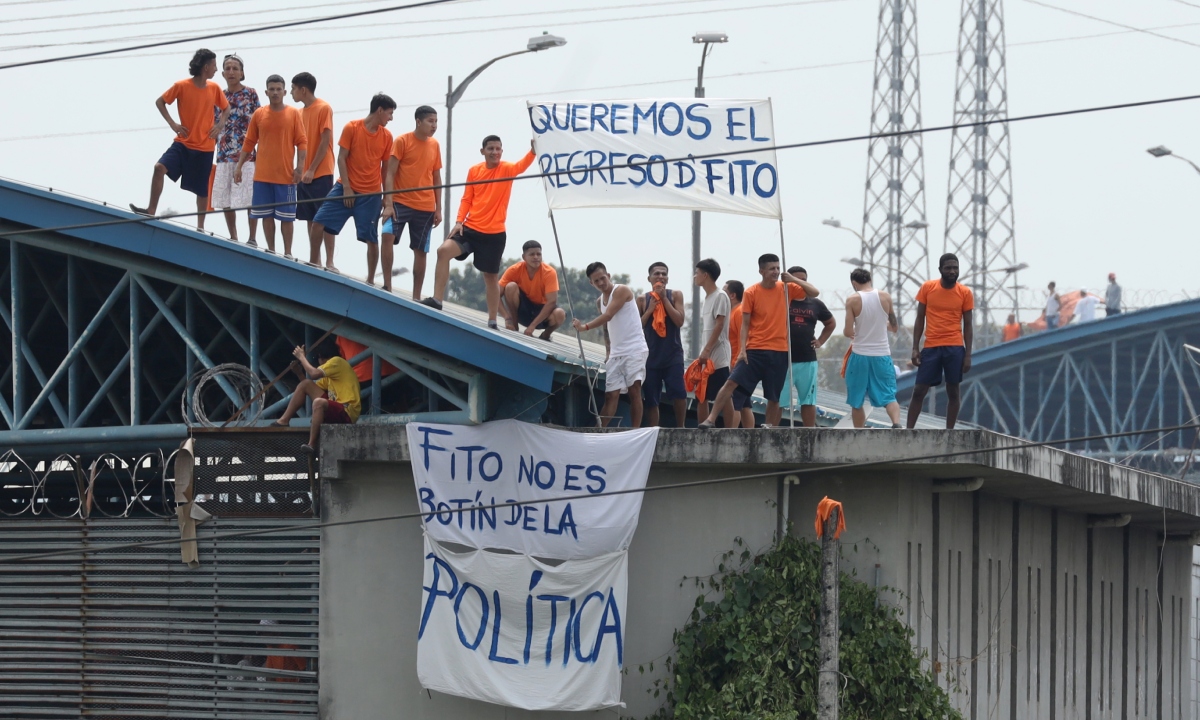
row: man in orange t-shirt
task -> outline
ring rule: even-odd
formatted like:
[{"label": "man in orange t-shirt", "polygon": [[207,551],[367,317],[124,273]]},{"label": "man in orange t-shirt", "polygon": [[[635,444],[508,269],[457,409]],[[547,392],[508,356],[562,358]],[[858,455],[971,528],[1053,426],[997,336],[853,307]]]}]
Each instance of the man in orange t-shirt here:
[{"label": "man in orange t-shirt", "polygon": [[1002,342],[1007,342],[1020,338],[1022,333],[1022,328],[1021,323],[1017,322],[1015,314],[1010,314],[1007,319],[1002,331]]},{"label": "man in orange t-shirt", "polygon": [[743,317],[739,340],[740,350],[736,366],[718,395],[708,418],[698,425],[701,430],[714,428],[721,407],[737,393],[744,408],[760,381],[767,406],[765,427],[778,426],[782,413],[778,399],[785,385],[790,364],[788,307],[791,301],[819,296],[819,290],[807,282],[781,271],[780,259],[776,254],[768,253],[760,256],[758,263],[762,281],[744,290],[740,311]]},{"label": "man in orange t-shirt", "polygon": [[297,219],[307,222],[307,236],[311,237],[312,223],[321,201],[329,194],[333,184],[334,162],[333,149],[333,111],[327,102],[314,96],[317,82],[312,73],[302,72],[293,77],[291,91],[292,99],[303,106],[301,113],[308,145],[305,161],[297,188]]},{"label": "man in orange t-shirt", "polygon": [[[938,385],[945,379],[947,403],[946,414],[946,429],[954,429],[960,406],[960,386],[963,375],[971,368],[971,352],[973,341],[972,317],[974,305],[972,290],[957,282],[959,275],[959,261],[955,254],[945,253],[939,260],[940,280],[926,281],[915,296],[918,304],[913,336],[912,364],[918,368],[915,384],[908,411],[907,428],[914,428],[921,413],[923,403],[930,387]],[[923,334],[925,338],[924,349],[920,345]]]},{"label": "man in orange t-shirt", "polygon": [[[154,166],[149,203],[143,208],[131,203],[129,208],[137,214],[155,216],[164,184],[163,177],[168,176],[173,182],[180,181],[181,188],[196,195],[197,229],[203,229],[205,214],[208,207],[209,181],[216,139],[222,132],[229,115],[229,103],[219,85],[211,81],[217,72],[216,55],[210,50],[203,48],[196,51],[189,65],[190,78],[176,82],[156,100],[157,109],[177,136],[171,146]],[[172,118],[166,106],[178,101],[179,123]],[[219,108],[220,114],[214,119],[214,108]]]},{"label": "man in orange t-shirt", "polygon": [[481,152],[486,161],[469,168],[467,184],[459,207],[456,224],[438,250],[433,296],[420,301],[425,305],[440,310],[449,278],[449,263],[451,259],[464,261],[474,253],[473,266],[483,274],[488,308],[488,327],[496,330],[500,293],[498,282],[500,266],[506,241],[506,217],[512,186],[511,179],[523,173],[534,162],[533,142],[529,152],[516,163],[502,162],[503,149],[501,139],[494,134],[483,139]]},{"label": "man in orange t-shirt", "polygon": [[[320,252],[323,244],[326,253],[325,269],[337,272],[333,263],[334,239],[341,231],[348,219],[353,215],[358,239],[368,244],[368,267],[375,267],[378,250],[378,221],[382,208],[382,182],[392,150],[393,138],[386,126],[392,119],[397,103],[388,96],[380,92],[372,98],[368,114],[363,120],[355,120],[345,125],[338,142],[339,148],[337,162],[339,177],[317,212],[311,225],[309,265],[320,266]],[[359,197],[343,198],[345,194],[363,195]]]},{"label": "man in orange t-shirt", "polygon": [[234,182],[241,183],[243,165],[257,146],[256,174],[253,180],[253,197],[250,217],[263,219],[264,234],[269,252],[275,252],[275,219],[280,220],[285,256],[291,258],[293,226],[296,215],[296,188],[306,156],[307,142],[300,110],[284,105],[285,81],[281,75],[272,75],[267,78],[266,90],[269,100],[268,107],[258,109],[252,116],[234,174]]},{"label": "man in orange t-shirt", "polygon": [[[390,291],[394,247],[407,224],[409,229],[410,247],[414,254],[412,271],[413,281],[412,299],[420,301],[432,229],[442,223],[441,193],[433,188],[441,185],[441,167],[440,146],[433,136],[437,129],[438,117],[435,108],[424,105],[415,109],[415,131],[401,135],[395,139],[384,182],[385,191],[401,191],[385,197],[383,208],[383,239],[381,251],[383,289]],[[374,266],[368,268],[368,283],[373,282]],[[421,190],[402,192],[409,188],[430,188]]]},{"label": "man in orange t-shirt", "polygon": [[[741,329],[743,322],[743,314],[740,309],[744,298],[744,285],[741,281],[730,280],[725,283],[723,290],[730,298],[731,306],[729,318],[729,337],[731,352],[730,370],[735,369],[741,346]],[[734,407],[737,413],[735,422],[739,423],[742,428],[755,428],[755,419],[749,398],[740,398],[741,393],[735,393],[733,399]],[[740,426],[735,423],[734,428]]]},{"label": "man in orange t-shirt", "polygon": [[499,281],[502,291],[501,308],[508,330],[518,331],[520,325],[526,326],[525,334],[532,336],[535,329],[541,329],[540,339],[549,340],[553,331],[565,323],[565,311],[557,305],[557,295],[559,288],[557,273],[554,268],[542,260],[542,246],[535,240],[529,240],[522,246],[522,259],[505,270]]}]

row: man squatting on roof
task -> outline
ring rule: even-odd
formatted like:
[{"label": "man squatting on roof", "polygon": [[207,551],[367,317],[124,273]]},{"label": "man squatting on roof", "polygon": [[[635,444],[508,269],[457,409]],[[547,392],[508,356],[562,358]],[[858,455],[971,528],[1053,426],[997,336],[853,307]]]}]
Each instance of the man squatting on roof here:
[{"label": "man squatting on roof", "polygon": [[767,402],[766,427],[778,426],[782,414],[779,399],[787,377],[789,363],[788,342],[788,310],[790,301],[819,296],[819,289],[787,273],[781,273],[779,256],[769,253],[759,257],[758,264],[762,281],[745,290],[741,307],[743,318],[740,341],[742,347],[737,365],[720,391],[708,418],[698,424],[699,429],[714,428],[720,410],[735,392],[747,399],[761,381]]},{"label": "man squatting on roof", "polygon": [[585,323],[574,317],[572,324],[576,331],[586,331],[592,328],[605,327],[606,362],[605,367],[605,401],[600,413],[600,426],[607,427],[616,415],[619,398],[622,393],[628,393],[631,419],[630,427],[637,428],[641,426],[643,408],[641,387],[646,375],[646,362],[649,354],[633,292],[625,285],[614,285],[604,263],[594,262],[588,265],[585,271],[590,283],[601,293],[596,305],[601,315]]},{"label": "man squatting on roof", "polygon": [[542,246],[535,240],[529,240],[522,245],[522,259],[505,270],[499,281],[502,290],[500,307],[508,330],[518,331],[521,324],[527,327],[523,334],[531,336],[537,328],[543,331],[538,337],[543,340],[550,340],[552,332],[565,322],[565,311],[557,305],[559,283],[556,270],[542,259]]}]

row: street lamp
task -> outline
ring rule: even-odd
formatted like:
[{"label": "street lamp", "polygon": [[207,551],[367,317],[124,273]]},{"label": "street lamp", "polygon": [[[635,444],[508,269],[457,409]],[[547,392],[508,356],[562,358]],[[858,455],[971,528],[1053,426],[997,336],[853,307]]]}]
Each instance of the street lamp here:
[{"label": "street lamp", "polygon": [[1188,163],[1193,169],[1200,173],[1200,166],[1188,159],[1174,153],[1169,149],[1161,145],[1147,149],[1147,152],[1156,158],[1170,156]]},{"label": "street lamp", "polygon": [[860,239],[865,245],[865,240],[861,234],[851,228],[842,225],[840,221],[834,218],[829,218],[821,221],[823,225],[829,226],[837,229],[841,229],[850,232]]},{"label": "street lamp", "polygon": [[[477,68],[471,73],[455,88],[452,76],[448,76],[446,102],[447,113],[446,122],[446,160],[445,164],[443,213],[447,218],[451,212],[451,194],[452,126],[453,110],[468,86],[485,70],[497,61],[510,57],[544,50],[565,45],[566,41],[564,38],[544,32],[542,36],[535,36],[528,41],[526,49],[501,55],[490,60]],[[444,237],[448,237],[449,231],[453,223],[443,221]]]},{"label": "street lamp", "polygon": [[[728,36],[722,32],[709,31],[711,32],[697,32],[693,37],[693,43],[702,44],[701,62],[698,68],[695,98],[706,97],[703,79],[705,63],[712,44],[728,43]],[[701,335],[701,306],[699,286],[693,284],[691,316],[690,353],[693,358],[699,355]],[[692,211],[692,266],[693,268],[701,261],[701,215],[699,211]]]}]

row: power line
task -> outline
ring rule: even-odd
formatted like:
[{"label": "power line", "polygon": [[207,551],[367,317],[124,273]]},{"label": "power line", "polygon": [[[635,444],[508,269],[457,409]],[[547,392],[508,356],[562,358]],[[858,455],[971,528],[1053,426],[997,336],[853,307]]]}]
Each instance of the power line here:
[{"label": "power line", "polygon": [[[513,178],[501,178],[408,188],[397,190],[342,195],[344,199],[371,197],[463,187],[515,181],[539,180],[584,172],[607,171],[637,167],[667,166],[671,163],[800,149],[956,130],[1088,114],[1117,110],[1170,104],[1200,99],[1200,94],[1039,113],[971,122],[919,128],[888,133],[870,134],[758,147],[750,149],[702,154],[690,154],[686,157],[668,158],[651,163],[650,161],[617,164],[520,175]],[[57,232],[149,222],[155,220],[169,220],[211,214],[206,211],[182,213],[152,217],[142,216],[51,227],[0,232],[0,238],[43,232]],[[233,211],[271,208],[286,205],[325,202],[327,198],[315,198],[288,202],[266,203],[227,209]]]},{"label": "power line", "polygon": [[[473,21],[563,14],[628,9],[685,4],[710,3],[718,0],[669,0],[665,2],[650,2],[637,4],[566,9],[478,16],[459,18],[437,18],[339,26],[329,29],[337,30],[384,27],[394,25],[408,25],[469,22]],[[182,34],[181,32],[163,32],[121,37],[70,42],[59,42],[34,45],[13,45],[0,47],[0,52],[30,49],[38,49],[71,45],[104,44],[120,41],[128,41],[172,37]],[[307,32],[306,28],[293,28],[273,31],[279,33]],[[214,31],[221,31],[242,26],[238,25],[224,26],[210,29]],[[468,32],[493,32],[497,28],[487,28]],[[382,0],[356,0],[356,2],[379,2]],[[156,54],[132,56],[137,57],[158,56]],[[342,42],[357,42],[357,39],[339,41]],[[212,16],[203,16],[198,19],[207,19]],[[235,2],[244,0],[221,0]],[[0,37],[7,35],[0,32]],[[424,37],[424,35],[408,37]],[[189,20],[198,18],[185,18]],[[468,0],[474,2],[479,0]]]},{"label": "power line", "polygon": [[[0,20],[0,24],[61,19],[71,19],[80,17],[102,15],[131,13],[136,12],[149,12],[158,10],[196,7],[195,2],[184,2],[165,5],[116,9],[62,14],[45,16],[25,17]],[[205,6],[233,3],[249,2],[254,0],[206,0]],[[2,5],[11,3],[0,3]]]},{"label": "power line", "polygon": [[1025,2],[1042,7],[1091,20],[1109,25],[1147,34],[1151,36],[1194,47],[1200,48],[1200,44],[1128,25],[1112,21],[1077,11],[1048,4],[1039,0],[1025,0]]},{"label": "power line", "polygon": [[283,28],[327,22],[335,20],[372,15],[459,2],[464,0],[422,0],[413,3],[335,15],[243,29],[157,42],[134,46],[19,62],[0,65],[0,70],[59,62],[63,61],[97,57],[158,47],[257,33]]},{"label": "power line", "polygon": [[[897,463],[910,463],[970,456],[983,456],[1007,451],[1149,434],[1164,434],[1200,427],[1191,423],[1140,430],[1125,431],[1061,439],[975,449],[813,467],[785,468],[770,471],[630,489],[572,495],[439,510],[434,513],[416,512],[357,519],[303,524],[201,535],[187,541],[203,542],[318,529],[422,518],[431,514],[458,514],[483,510],[492,510],[553,502],[570,502],[595,498],[678,490],[793,475],[818,475],[824,473],[837,473]],[[0,565],[67,556],[179,544],[185,541],[179,537],[170,539],[102,545],[92,547],[6,557],[0,555]],[[719,433],[723,430],[697,431]]]}]

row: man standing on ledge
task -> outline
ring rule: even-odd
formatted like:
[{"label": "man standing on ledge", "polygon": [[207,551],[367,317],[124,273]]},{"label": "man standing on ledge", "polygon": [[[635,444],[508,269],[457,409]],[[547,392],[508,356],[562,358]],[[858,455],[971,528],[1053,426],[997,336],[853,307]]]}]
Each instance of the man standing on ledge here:
[{"label": "man standing on ledge", "polygon": [[672,401],[677,427],[685,427],[687,394],[684,383],[684,371],[681,327],[684,321],[684,302],[682,291],[666,289],[669,278],[667,264],[655,261],[648,269],[648,281],[653,289],[638,299],[638,308],[649,353],[645,380],[643,388],[646,423],[648,427],[658,426],[660,421],[659,402],[665,385],[666,391],[665,398]]},{"label": "man standing on ledge", "polygon": [[[130,203],[130,209],[137,214],[155,216],[162,191],[164,175],[180,183],[181,188],[196,195],[197,228],[203,230],[209,195],[208,183],[216,139],[222,132],[229,115],[229,104],[224,92],[210,79],[216,75],[216,55],[210,50],[202,48],[196,51],[189,65],[190,78],[176,82],[156,101],[157,108],[176,136],[170,147],[155,164],[152,180],[150,202],[143,208]],[[178,101],[179,123],[171,117],[166,105]],[[214,107],[221,112],[214,123]]]},{"label": "man standing on ledge", "polygon": [[[394,248],[407,224],[409,231],[410,247],[414,254],[412,270],[413,285],[412,300],[421,300],[432,229],[442,223],[441,192],[432,188],[441,186],[441,157],[439,144],[433,137],[438,125],[438,116],[435,109],[424,104],[415,110],[415,130],[396,137],[384,182],[384,191],[410,190],[386,195],[383,204],[383,236],[380,251],[383,290],[391,291]],[[367,283],[373,285],[374,265],[368,269]]]},{"label": "man standing on ledge", "polygon": [[1122,296],[1122,288],[1116,281],[1116,277],[1115,273],[1108,273],[1108,279],[1109,283],[1106,289],[1105,296],[1105,305],[1106,317],[1110,317],[1116,315],[1121,314]]},{"label": "man standing on ledge", "polygon": [[894,429],[900,427],[900,409],[896,397],[896,378],[888,332],[896,332],[898,328],[890,294],[873,289],[871,273],[863,267],[851,272],[850,278],[855,294],[848,297],[845,304],[846,316],[843,334],[853,342],[845,370],[845,381],[847,389],[847,404],[852,408],[852,420],[855,428],[865,428],[867,416],[862,406],[868,396],[873,406],[884,408]]},{"label": "man standing on ledge", "polygon": [[592,320],[582,324],[578,318],[573,318],[572,327],[579,332],[594,328],[605,327],[606,362],[605,367],[605,401],[600,413],[600,427],[607,427],[616,415],[620,394],[628,392],[632,428],[640,428],[643,410],[641,387],[646,374],[647,346],[642,332],[633,292],[626,286],[613,284],[610,275],[603,263],[593,262],[586,267],[586,274],[591,284],[601,293],[596,305],[601,314]]},{"label": "man standing on ledge", "polygon": [[438,250],[433,296],[420,301],[425,305],[441,311],[449,276],[449,263],[452,258],[463,262],[474,253],[474,267],[483,274],[488,308],[488,328],[498,329],[497,318],[500,298],[499,273],[506,240],[505,222],[512,188],[512,179],[528,169],[536,157],[531,145],[530,151],[516,163],[502,162],[503,149],[501,139],[494,134],[483,139],[481,152],[486,161],[469,168],[467,184],[459,207],[456,224]]},{"label": "man standing on ledge", "polygon": [[[959,274],[959,261],[955,254],[946,253],[939,260],[940,280],[926,281],[916,296],[918,304],[913,336],[912,364],[918,368],[915,384],[908,411],[907,428],[914,428],[921,413],[923,402],[930,387],[939,385],[945,377],[947,402],[946,415],[946,429],[954,429],[960,406],[960,386],[963,374],[970,370],[973,339],[972,317],[974,305],[972,291],[957,282]],[[920,348],[922,334],[926,337],[925,348]]]},{"label": "man standing on ledge", "polygon": [[[801,406],[801,419],[804,427],[816,427],[816,399],[818,380],[818,364],[816,351],[824,345],[836,328],[836,321],[821,299],[807,298],[803,300],[790,300],[789,312],[791,371],[791,385],[787,391],[788,405],[792,404],[792,387],[798,395],[797,403]],[[799,265],[788,268],[788,273],[800,280],[808,280],[807,270]],[[822,324],[820,335],[815,334],[818,322]]]},{"label": "man standing on ledge", "polygon": [[743,321],[740,336],[740,355],[729,379],[721,389],[707,419],[697,425],[699,429],[712,429],[722,407],[737,392],[744,407],[757,386],[761,381],[767,405],[765,428],[777,426],[782,414],[778,399],[786,383],[789,364],[789,340],[788,311],[790,301],[819,296],[819,290],[810,284],[787,273],[781,273],[780,258],[769,252],[759,257],[758,264],[762,282],[745,289],[741,306]]}]

